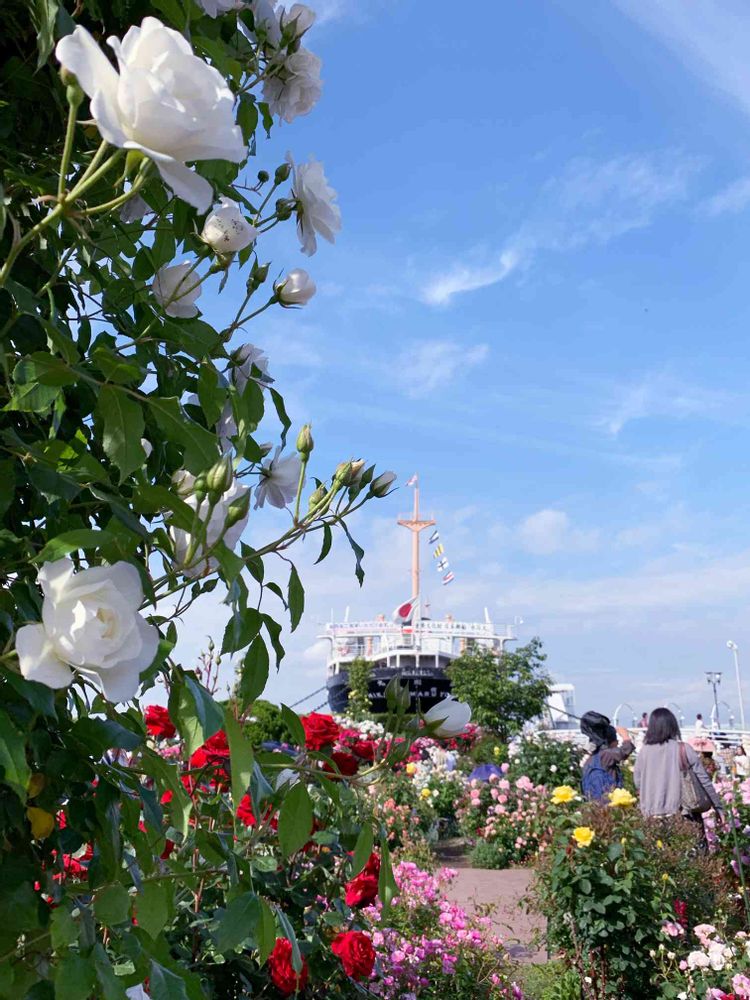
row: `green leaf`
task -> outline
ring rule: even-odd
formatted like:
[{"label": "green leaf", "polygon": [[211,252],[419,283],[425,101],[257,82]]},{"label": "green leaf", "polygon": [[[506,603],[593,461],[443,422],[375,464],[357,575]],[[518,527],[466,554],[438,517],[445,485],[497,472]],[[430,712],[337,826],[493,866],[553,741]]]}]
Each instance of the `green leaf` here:
[{"label": "green leaf", "polygon": [[145,882],[141,890],[136,897],[135,908],[135,913],[138,923],[151,938],[155,938],[165,926],[169,915],[170,891],[167,885],[157,882]]},{"label": "green leaf", "polygon": [[92,352],[92,359],[107,381],[122,384],[142,381],[144,372],[132,358],[126,358],[100,343]]},{"label": "green leaf", "polygon": [[88,717],[77,720],[71,730],[71,734],[78,740],[87,745],[87,750],[93,755],[101,755],[107,750],[115,748],[132,751],[139,747],[144,741],[144,734],[134,732],[113,720]]},{"label": "green leaf", "polygon": [[234,899],[227,907],[213,935],[217,950],[222,953],[233,950],[239,946],[246,938],[253,936],[262,919],[261,909],[259,899],[255,893],[248,892]]},{"label": "green leaf", "polygon": [[273,401],[276,411],[283,428],[281,438],[282,449],[285,444],[288,431],[291,426],[291,421],[286,412],[283,398],[277,390],[270,388],[269,392]]},{"label": "green leaf", "polygon": [[150,978],[150,994],[151,1000],[188,1000],[185,982],[180,976],[152,960]]},{"label": "green leaf", "polygon": [[291,631],[294,631],[297,627],[304,611],[305,598],[304,589],[299,578],[296,568],[292,564],[290,573],[287,598],[290,615],[291,627]]},{"label": "green leaf", "polygon": [[67,953],[55,970],[54,981],[55,986],[54,990],[55,1000],[88,1000],[94,987],[95,977],[95,971],[89,960],[77,953]]},{"label": "green leaf", "polygon": [[261,626],[262,616],[255,608],[241,608],[237,607],[227,624],[222,644],[222,653],[239,651],[249,644],[258,634]]},{"label": "green leaf", "polygon": [[259,634],[253,641],[242,662],[237,685],[237,695],[242,712],[261,695],[267,683],[269,672],[269,657],[266,644]]},{"label": "green leaf", "polygon": [[0,708],[0,766],[3,772],[0,782],[13,789],[24,803],[26,800],[27,788],[30,776],[30,771],[26,760],[25,743],[25,737],[15,726],[4,711]]},{"label": "green leaf", "polygon": [[353,539],[345,522],[342,519],[339,523],[344,531],[352,549],[355,555],[355,574],[361,587],[364,579],[364,571],[362,567],[362,560],[364,556],[364,549]]},{"label": "green leaf", "polygon": [[287,916],[279,906],[276,910],[276,914],[282,933],[290,942],[292,946],[292,966],[295,972],[300,973],[302,968],[302,960],[295,932],[292,924]]},{"label": "green leaf", "polygon": [[323,541],[320,553],[315,563],[316,565],[325,559],[331,548],[333,535],[332,530],[329,524],[325,523],[323,525]]},{"label": "green leaf", "polygon": [[160,791],[169,791],[173,794],[171,800],[167,806],[171,824],[183,837],[187,834],[190,814],[192,810],[192,803],[180,779],[178,769],[152,750],[145,748],[141,754],[141,766],[145,772],[156,779],[159,784]]},{"label": "green leaf", "polygon": [[98,549],[116,543],[116,537],[109,530],[76,529],[58,535],[48,541],[40,552],[33,558],[32,562],[39,563],[58,560],[73,551]]},{"label": "green leaf", "polygon": [[213,434],[187,417],[176,397],[158,397],[150,396],[147,400],[156,421],[169,440],[184,446],[184,465],[191,473],[198,474],[210,468],[218,458],[217,440]]},{"label": "green leaf", "polygon": [[185,743],[185,753],[189,758],[204,741],[203,732],[198,716],[195,700],[183,682],[175,681],[172,685],[169,698],[168,707],[169,714]]},{"label": "green leaf", "polygon": [[130,907],[130,897],[125,887],[119,883],[106,886],[97,892],[94,898],[94,912],[96,917],[100,922],[109,927],[124,922],[129,919]]},{"label": "green leaf", "polygon": [[273,911],[262,897],[259,899],[261,910],[261,921],[257,933],[258,960],[262,966],[274,949],[276,938],[276,923]]},{"label": "green leaf", "polygon": [[4,408],[9,411],[45,413],[61,393],[60,387],[42,385],[35,383],[23,385],[16,385],[15,389],[10,400]]},{"label": "green leaf", "polygon": [[97,411],[103,422],[103,435],[102,442],[105,453],[120,471],[121,482],[136,469],[142,468],[146,461],[146,455],[141,442],[144,432],[144,418],[141,406],[118,387],[105,385],[100,391]]},{"label": "green leaf", "polygon": [[77,380],[77,375],[62,359],[48,353],[36,352],[18,362],[13,372],[13,378],[17,385],[42,384],[40,385],[59,387],[74,384]]},{"label": "green leaf", "polygon": [[206,689],[190,673],[185,673],[184,677],[185,683],[195,703],[197,715],[203,734],[203,742],[208,739],[221,729],[224,721],[224,714],[221,708]]},{"label": "green leaf", "polygon": [[125,1000],[125,988],[122,982],[115,974],[109,958],[101,943],[96,943],[92,953],[97,976],[101,989],[101,993],[97,995],[97,1000]]},{"label": "green leaf", "polygon": [[55,0],[33,0],[31,15],[37,34],[37,48],[38,52],[37,69],[41,68],[47,61],[52,51],[55,41],[54,32],[59,3]]},{"label": "green leaf", "polygon": [[372,824],[368,821],[361,828],[356,843],[353,857],[352,868],[352,877],[356,876],[363,870],[369,859],[372,853],[374,840],[373,834]]},{"label": "green leaf", "polygon": [[278,833],[280,847],[285,857],[289,857],[304,846],[310,838],[313,824],[313,805],[305,785],[300,781],[291,787],[287,793],[279,812]]},{"label": "green leaf", "polygon": [[34,710],[53,719],[58,718],[55,706],[55,691],[40,683],[28,680],[9,670],[4,675],[6,681]]},{"label": "green leaf", "polygon": [[201,365],[198,381],[197,393],[200,404],[209,426],[215,425],[221,416],[227,397],[226,390],[219,383],[219,374],[213,365],[208,363]]},{"label": "green leaf", "polygon": [[252,776],[254,757],[251,744],[245,737],[241,726],[235,718],[229,703],[225,708],[225,729],[227,734],[230,752],[232,800],[235,812],[248,790]]},{"label": "green leaf", "polygon": [[282,720],[290,732],[291,738],[291,742],[301,747],[305,746],[305,731],[298,715],[292,710],[282,703],[280,709]]},{"label": "green leaf", "polygon": [[393,898],[398,894],[398,887],[393,872],[390,852],[386,836],[382,836],[380,840],[380,870],[378,884],[378,893],[382,906],[382,913],[388,914]]},{"label": "green leaf", "polygon": [[78,926],[70,912],[63,904],[53,909],[50,923],[51,941],[54,950],[58,951],[78,940]]}]

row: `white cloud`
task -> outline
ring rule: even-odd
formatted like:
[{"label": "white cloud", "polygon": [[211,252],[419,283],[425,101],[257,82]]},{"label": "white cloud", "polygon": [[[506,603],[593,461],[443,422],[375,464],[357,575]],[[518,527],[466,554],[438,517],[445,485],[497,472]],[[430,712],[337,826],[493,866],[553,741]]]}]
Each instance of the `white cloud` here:
[{"label": "white cloud", "polygon": [[531,261],[540,252],[566,252],[592,245],[602,245],[631,231],[649,226],[660,211],[687,199],[691,180],[702,167],[701,160],[676,151],[625,155],[602,161],[579,157],[569,162],[561,174],[548,180],[524,222],[492,259],[471,264],[451,265],[425,281],[419,296],[428,305],[446,306],[456,295],[497,284]]},{"label": "white cloud", "polygon": [[620,9],[647,30],[654,34],[678,56],[688,68],[737,104],[746,114],[750,113],[750,8],[745,0],[614,0]]},{"label": "white cloud", "polygon": [[615,437],[631,422],[645,419],[662,418],[681,420],[695,417],[728,423],[745,422],[748,417],[748,403],[743,395],[688,383],[665,372],[652,372],[615,390],[606,412],[597,422]]},{"label": "white cloud", "polygon": [[396,363],[396,377],[404,392],[411,398],[425,397],[434,391],[453,382],[486,359],[490,351],[486,344],[480,344],[469,347],[457,342],[442,340],[417,342],[405,348]]},{"label": "white cloud", "polygon": [[703,202],[700,207],[701,211],[711,216],[716,216],[727,213],[740,213],[750,204],[750,176],[745,176],[736,180]]},{"label": "white cloud", "polygon": [[518,527],[516,534],[522,548],[531,553],[539,555],[547,555],[561,552],[584,551],[591,550],[597,547],[599,536],[598,531],[577,529],[572,526],[569,516],[563,511],[548,508],[539,511],[525,518]]}]

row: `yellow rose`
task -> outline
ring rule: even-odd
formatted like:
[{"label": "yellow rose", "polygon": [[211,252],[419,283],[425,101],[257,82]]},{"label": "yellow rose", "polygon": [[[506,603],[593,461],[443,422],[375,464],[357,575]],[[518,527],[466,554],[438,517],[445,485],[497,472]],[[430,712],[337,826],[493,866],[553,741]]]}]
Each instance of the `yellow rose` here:
[{"label": "yellow rose", "polygon": [[499,757],[501,754],[501,749],[498,745],[493,748],[493,752],[494,756]]},{"label": "yellow rose", "polygon": [[590,846],[595,836],[594,830],[589,827],[575,827],[572,836],[579,847],[586,847]]},{"label": "yellow rose", "polygon": [[609,793],[609,803],[611,807],[628,807],[636,804],[637,800],[635,796],[633,796],[631,792],[624,788],[617,788]]},{"label": "yellow rose", "polygon": [[569,803],[576,798],[576,792],[570,785],[563,785],[555,788],[552,793],[551,799],[552,803],[556,805]]},{"label": "yellow rose", "polygon": [[417,769],[417,765],[413,762],[408,762],[405,768],[406,773],[411,776],[415,773]]},{"label": "yellow rose", "polygon": [[26,810],[26,814],[31,826],[32,834],[33,838],[39,840],[44,839],[50,835],[54,829],[55,825],[55,817],[46,811],[30,805]]},{"label": "yellow rose", "polygon": [[662,881],[669,881],[670,877],[668,873],[663,873],[661,879],[662,877]]},{"label": "yellow rose", "polygon": [[424,799],[428,799],[431,797],[431,793],[429,789],[427,788],[423,788],[420,793],[420,796]]},{"label": "yellow rose", "polygon": [[662,840],[658,839],[656,842],[656,846],[659,850],[663,849],[663,844]]}]

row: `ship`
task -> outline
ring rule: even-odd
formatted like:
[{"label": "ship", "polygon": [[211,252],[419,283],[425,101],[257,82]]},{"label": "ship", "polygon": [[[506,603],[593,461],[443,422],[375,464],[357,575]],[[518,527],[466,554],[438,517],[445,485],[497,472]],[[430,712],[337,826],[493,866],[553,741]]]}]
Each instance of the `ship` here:
[{"label": "ship", "polygon": [[349,691],[349,666],[354,660],[365,659],[371,666],[368,691],[371,711],[376,714],[386,713],[385,688],[394,677],[409,685],[412,712],[418,707],[425,711],[450,694],[451,685],[446,670],[454,659],[471,649],[489,649],[500,655],[508,642],[516,641],[512,625],[496,626],[485,607],[483,621],[459,621],[450,613],[438,621],[423,613],[429,606],[422,603],[420,587],[420,535],[435,524],[434,518],[423,518],[420,513],[418,481],[415,476],[412,516],[399,516],[397,523],[411,532],[411,563],[410,578],[412,599],[400,607],[390,620],[383,613],[370,620],[348,621],[348,612],[343,621],[329,621],[321,637],[329,642],[326,685],[329,705],[334,713],[346,713]]}]

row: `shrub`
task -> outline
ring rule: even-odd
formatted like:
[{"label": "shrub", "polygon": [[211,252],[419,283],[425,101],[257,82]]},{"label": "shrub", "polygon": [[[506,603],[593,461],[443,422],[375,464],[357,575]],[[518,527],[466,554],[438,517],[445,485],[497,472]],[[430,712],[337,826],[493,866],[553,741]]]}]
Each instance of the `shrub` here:
[{"label": "shrub", "polygon": [[509,754],[510,769],[509,776],[514,778],[525,775],[538,785],[559,785],[567,783],[579,789],[581,778],[581,763],[585,755],[584,749],[572,742],[558,740],[544,733],[540,733],[532,736],[524,737],[511,746]]}]

